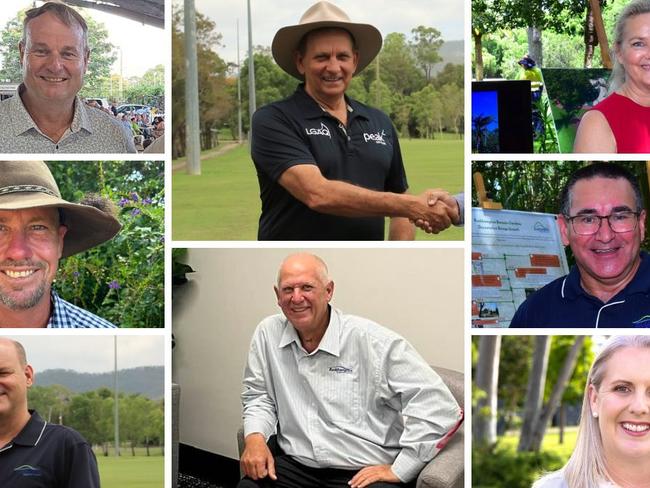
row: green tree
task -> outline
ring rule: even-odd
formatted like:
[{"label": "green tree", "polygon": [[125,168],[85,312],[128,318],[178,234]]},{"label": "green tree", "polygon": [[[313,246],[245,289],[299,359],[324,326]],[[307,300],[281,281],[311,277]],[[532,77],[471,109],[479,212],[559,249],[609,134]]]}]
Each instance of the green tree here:
[{"label": "green tree", "polygon": [[440,31],[434,28],[421,25],[411,30],[414,37],[412,45],[417,63],[422,70],[427,82],[431,81],[433,68],[435,64],[439,63],[442,59],[439,54],[439,50],[444,41],[440,37]]},{"label": "green tree", "polygon": [[463,90],[464,86],[464,66],[461,64],[457,64],[447,63],[442,70],[438,73],[433,82],[434,88],[439,89],[444,85],[448,84],[455,85]]},{"label": "green tree", "polygon": [[417,68],[416,59],[408,43],[405,35],[401,33],[391,33],[386,36],[382,50],[376,59],[366,70],[368,71],[367,76],[372,76],[376,71],[376,63],[379,62],[379,78],[390,88],[391,92],[407,95],[424,87],[424,74]]},{"label": "green tree", "polygon": [[479,81],[483,80],[484,75],[483,68],[483,40],[485,36],[498,29],[502,26],[502,17],[503,13],[501,0],[474,0],[472,3],[472,13],[471,18],[472,24],[471,28],[474,45],[474,59],[476,72],[474,77]]},{"label": "green tree", "polygon": [[[87,72],[84,78],[84,86],[81,92],[81,96],[90,96],[99,93],[104,80],[110,76],[111,67],[117,58],[114,46],[108,40],[108,32],[103,24],[96,21],[91,17],[80,10],[88,25],[88,42],[91,53]],[[0,71],[0,79],[14,83],[22,82],[22,72],[18,44],[22,37],[23,23],[26,10],[22,10],[17,13],[16,17],[8,21],[0,37],[0,52],[3,62],[3,67]]]},{"label": "green tree", "polygon": [[157,429],[155,434],[160,436],[160,423],[154,426],[151,422],[160,422],[152,412],[159,409],[159,405],[143,396],[138,394],[133,394],[121,398],[119,402],[120,416],[120,438],[129,442],[133,456],[135,456],[135,447],[140,444],[144,444],[153,427]]},{"label": "green tree", "polygon": [[445,125],[448,129],[452,130],[458,135],[462,137],[463,127],[464,103],[464,93],[463,89],[453,84],[445,84],[439,90],[442,109],[442,113]]},{"label": "green tree", "polygon": [[[298,85],[299,81],[286,73],[277,65],[273,59],[269,49],[258,46],[253,54],[256,90],[256,107],[259,108],[267,104],[284,99],[293,93]],[[249,131],[249,97],[248,80],[249,66],[248,57],[242,63],[241,77],[242,97],[243,126],[245,132]]]},{"label": "green tree", "polygon": [[434,88],[430,85],[426,85],[424,88],[416,92],[411,95],[413,115],[417,125],[417,130],[421,137],[431,138],[436,124],[440,133],[442,130],[442,103]]},{"label": "green tree", "polygon": [[35,410],[47,421],[53,423],[58,423],[60,419],[67,420],[67,410],[73,394],[71,390],[61,385],[42,386],[36,385],[28,390],[28,402],[29,408]]},{"label": "green tree", "polygon": [[[197,11],[196,16],[196,24],[200,122],[201,132],[201,148],[205,149],[213,147],[216,142],[215,132],[223,123],[229,119],[234,108],[234,100],[229,92],[226,77],[228,65],[212,50],[221,44],[221,35],[215,31],[215,23]],[[182,9],[176,7],[172,17],[172,108],[174,115],[172,120],[173,148],[173,157],[178,157],[185,154],[185,142],[186,138],[185,125],[185,88],[186,70],[184,48],[184,39]]]},{"label": "green tree", "polygon": [[394,106],[392,94],[388,86],[380,80],[375,80],[371,83],[368,98],[368,104],[382,111],[387,114],[392,114]]},{"label": "green tree", "polygon": [[124,92],[124,101],[128,103],[137,103],[158,106],[164,99],[164,65],[158,65],[146,71],[142,77],[137,78],[130,80],[128,85]]}]

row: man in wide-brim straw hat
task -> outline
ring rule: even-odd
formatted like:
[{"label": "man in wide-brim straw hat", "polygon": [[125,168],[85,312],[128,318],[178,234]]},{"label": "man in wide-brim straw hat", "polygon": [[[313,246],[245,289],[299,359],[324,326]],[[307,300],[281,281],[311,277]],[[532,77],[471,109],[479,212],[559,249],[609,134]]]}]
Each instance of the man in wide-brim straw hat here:
[{"label": "man in wide-brim straw hat", "polygon": [[109,200],[95,196],[87,199],[86,203],[73,203],[62,199],[57,185],[47,165],[40,161],[0,162],[0,327],[99,328],[116,327],[111,323],[61,299],[52,288],[60,259],[96,246],[114,237],[122,226],[114,216],[113,205]]},{"label": "man in wide-brim straw hat", "polygon": [[414,222],[428,232],[437,232],[459,221],[459,205],[446,191],[429,190],[418,196],[406,194],[408,186],[396,131],[388,117],[380,111],[346,97],[345,92],[353,76],[365,68],[380,51],[382,40],[380,32],[369,24],[352,22],[340,8],[326,1],[319,1],[306,11],[298,24],[281,28],[275,35],[272,45],[273,57],[283,70],[303,82],[290,98],[264,106],[254,114],[252,126],[252,155],[258,175],[262,205],[258,234],[259,240],[384,240],[384,217],[391,217],[389,238],[404,240],[414,238]]}]

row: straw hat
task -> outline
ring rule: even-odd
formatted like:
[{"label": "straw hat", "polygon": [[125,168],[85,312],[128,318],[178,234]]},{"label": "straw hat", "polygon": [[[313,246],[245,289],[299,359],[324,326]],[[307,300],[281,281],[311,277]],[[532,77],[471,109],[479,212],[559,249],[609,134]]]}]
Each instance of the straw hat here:
[{"label": "straw hat", "polygon": [[62,199],[57,185],[47,165],[41,161],[13,161],[9,162],[0,162],[0,210],[16,210],[43,207],[60,208],[63,215],[63,223],[68,229],[65,235],[62,257],[66,257],[93,247],[113,238],[121,228],[121,223],[110,213],[111,205],[104,199],[96,199],[92,204],[72,203]]},{"label": "straw hat", "polygon": [[346,29],[353,36],[359,53],[358,65],[355,75],[362,71],[378,54],[382,45],[382,36],[378,29],[371,25],[351,22],[349,16],[338,7],[326,1],[319,1],[308,9],[301,18],[298,24],[281,28],[276,34],[272,43],[272,54],[278,65],[286,72],[296,78],[303,80],[303,77],[296,68],[295,53],[303,36],[312,30],[329,27]]}]

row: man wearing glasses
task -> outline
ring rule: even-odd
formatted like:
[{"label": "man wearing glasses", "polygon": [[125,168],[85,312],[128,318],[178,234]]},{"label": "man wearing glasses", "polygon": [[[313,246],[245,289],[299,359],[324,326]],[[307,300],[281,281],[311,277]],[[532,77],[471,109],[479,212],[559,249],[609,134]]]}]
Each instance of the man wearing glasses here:
[{"label": "man wearing glasses", "polygon": [[594,163],[578,170],[570,177],[561,194],[561,212],[558,216],[558,224],[563,244],[571,247],[576,263],[569,274],[550,283],[527,298],[517,310],[509,327],[650,327],[650,259],[647,253],[640,251],[640,245],[644,238],[646,213],[644,209],[638,182],[626,169],[611,163]]}]

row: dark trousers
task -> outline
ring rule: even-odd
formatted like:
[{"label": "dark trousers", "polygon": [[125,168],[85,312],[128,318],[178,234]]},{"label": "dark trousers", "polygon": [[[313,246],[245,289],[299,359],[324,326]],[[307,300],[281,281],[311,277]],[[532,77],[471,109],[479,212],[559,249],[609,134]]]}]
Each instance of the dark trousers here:
[{"label": "dark trousers", "polygon": [[[356,474],[357,470],[348,470],[329,468],[312,468],[301,464],[285,454],[275,455],[275,466],[277,481],[273,481],[268,477],[262,480],[255,481],[246,477],[239,482],[236,488],[349,488],[348,482]],[[415,488],[415,482],[409,484],[380,482],[371,484],[368,488]]]}]

